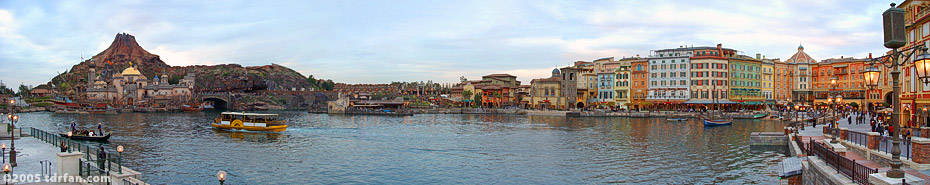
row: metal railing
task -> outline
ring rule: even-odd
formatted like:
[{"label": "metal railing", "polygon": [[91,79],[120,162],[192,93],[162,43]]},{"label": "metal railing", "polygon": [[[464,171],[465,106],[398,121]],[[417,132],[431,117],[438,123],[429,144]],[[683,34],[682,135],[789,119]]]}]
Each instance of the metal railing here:
[{"label": "metal railing", "polygon": [[[80,169],[90,170],[92,166],[94,169],[98,169],[97,165],[83,164],[89,162],[97,162],[97,160],[103,160],[107,170],[113,172],[122,173],[122,168],[121,160],[113,156],[117,152],[107,152],[106,159],[98,159],[97,156],[100,151],[100,147],[92,147],[92,145],[74,141],[62,136],[38,129],[33,128],[29,128],[29,131],[32,136],[42,141],[52,144],[53,146],[60,147],[63,142],[67,147],[66,152],[83,152],[83,157]],[[91,173],[83,173],[83,170],[81,176],[86,176]],[[107,166],[116,166],[115,169]]]},{"label": "metal railing", "polygon": [[[905,139],[901,139],[900,148],[901,146],[901,152],[900,156],[909,159],[912,157],[912,150],[911,152],[912,142],[909,140]],[[878,150],[884,152],[889,153],[890,155],[891,152],[893,139],[891,137],[885,136],[881,138],[880,137],[879,142],[880,140]]]},{"label": "metal railing", "polygon": [[847,131],[847,141],[863,146],[867,147],[868,145],[868,134],[854,131]]},{"label": "metal railing", "polygon": [[854,160],[851,160],[831,151],[821,144],[813,143],[813,141],[809,145],[811,154],[820,158],[835,169],[840,173],[850,178],[858,184],[868,184],[869,174],[878,173],[878,168],[873,169],[858,163]]},{"label": "metal railing", "polygon": [[[802,140],[802,136],[801,138],[800,136],[796,134],[792,137],[794,137],[794,140],[800,149],[803,154],[809,154],[808,148],[810,148],[807,145],[806,147]],[[813,139],[811,139],[810,142],[813,142]]]}]

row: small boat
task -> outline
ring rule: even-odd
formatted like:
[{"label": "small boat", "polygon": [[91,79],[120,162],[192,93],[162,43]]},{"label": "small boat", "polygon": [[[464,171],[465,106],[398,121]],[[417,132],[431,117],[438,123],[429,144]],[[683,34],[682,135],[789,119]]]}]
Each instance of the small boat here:
[{"label": "small boat", "polygon": [[753,115],[753,118],[756,119],[763,118],[767,116],[769,114],[765,113],[763,113],[759,114]]},{"label": "small boat", "polygon": [[223,112],[220,117],[215,119],[214,123],[210,124],[215,128],[222,129],[256,131],[267,131],[278,132],[285,131],[287,127],[286,120],[278,120],[278,114],[263,114],[239,112]]},{"label": "small boat", "polygon": [[204,109],[203,107],[193,107],[189,105],[185,104],[180,107],[182,111],[187,112],[195,112],[200,111]]},{"label": "small boat", "polygon": [[682,117],[681,117],[670,117],[665,119],[668,121],[685,121],[689,119]]},{"label": "small boat", "polygon": [[703,121],[704,126],[715,126],[730,125],[732,122],[732,118],[713,119],[709,119],[705,118]]},{"label": "small boat", "polygon": [[[111,134],[109,131],[105,136],[95,135],[96,136],[81,135],[77,135],[71,134],[73,135],[69,138],[73,140],[78,140],[97,141],[106,141],[110,138]],[[66,133],[60,133],[59,135],[62,137],[68,138],[68,134]]]}]

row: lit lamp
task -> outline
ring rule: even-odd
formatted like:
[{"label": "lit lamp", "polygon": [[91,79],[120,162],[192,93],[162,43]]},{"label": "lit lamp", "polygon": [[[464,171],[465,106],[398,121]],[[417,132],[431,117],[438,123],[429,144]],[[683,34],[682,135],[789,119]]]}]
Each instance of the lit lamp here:
[{"label": "lit lamp", "polygon": [[[12,171],[12,166],[8,163],[4,163],[2,167],[4,173],[7,175]],[[8,181],[11,179],[5,179],[5,184],[9,185],[8,184]]]},{"label": "lit lamp", "polygon": [[121,174],[122,174],[121,161],[121,153],[123,152],[124,148],[124,147],[120,145],[117,147],[118,157],[118,169],[119,169],[118,173]]},{"label": "lit lamp", "polygon": [[223,185],[225,180],[226,180],[227,175],[225,171],[221,170],[217,173],[217,177],[221,185]]},{"label": "lit lamp", "polygon": [[68,143],[67,147],[68,145],[67,149],[68,147],[68,152],[71,153],[71,146],[70,148],[71,143],[72,131],[70,131],[67,133],[68,139]]},{"label": "lit lamp", "polygon": [[926,84],[930,83],[930,81],[928,81],[928,73],[930,73],[930,54],[927,53],[927,48],[925,47],[923,48],[922,49],[922,53],[916,56],[914,60],[915,65],[915,69],[920,80],[925,84]]},{"label": "lit lamp", "polygon": [[6,145],[7,144],[4,143],[0,144],[0,148],[2,148],[2,153],[0,153],[0,155],[4,156],[3,157],[3,161],[1,161],[5,163],[6,162],[5,159],[5,155],[6,157],[5,153]]}]

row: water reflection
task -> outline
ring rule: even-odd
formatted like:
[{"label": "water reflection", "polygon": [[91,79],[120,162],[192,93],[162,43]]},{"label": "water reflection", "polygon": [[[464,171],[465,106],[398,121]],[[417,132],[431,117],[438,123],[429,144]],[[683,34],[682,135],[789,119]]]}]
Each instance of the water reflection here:
[{"label": "water reflection", "polygon": [[219,113],[215,112],[177,113],[90,115],[39,113],[23,114],[22,126],[52,130],[64,127],[73,120],[83,124],[105,123],[115,133],[106,147],[122,145],[128,149],[123,154],[127,165],[146,174],[143,178],[154,184],[215,184],[215,172],[221,170],[229,172],[229,184],[336,184],[340,183],[403,184],[447,183],[452,184],[586,184],[595,183],[702,184],[713,183],[736,184],[766,184],[777,182],[773,168],[783,154],[778,152],[750,152],[748,134],[755,131],[779,131],[783,124],[757,120],[737,120],[730,126],[706,128],[696,119],[680,122],[670,122],[655,118],[572,118],[552,116],[456,115],[427,114],[403,117],[326,115],[297,112],[278,112],[289,124],[288,130],[280,133],[234,132],[214,129],[208,125]]}]

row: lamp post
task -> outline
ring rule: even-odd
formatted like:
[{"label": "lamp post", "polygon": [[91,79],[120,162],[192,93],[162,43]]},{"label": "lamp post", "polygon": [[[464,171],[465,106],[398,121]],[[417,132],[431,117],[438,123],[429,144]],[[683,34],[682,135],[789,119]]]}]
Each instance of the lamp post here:
[{"label": "lamp post", "polygon": [[[880,64],[884,67],[892,69],[890,73],[892,80],[892,104],[893,110],[891,118],[892,125],[894,125],[891,136],[893,137],[891,153],[892,157],[890,164],[891,169],[886,172],[886,176],[892,178],[904,178],[905,175],[901,168],[903,164],[900,158],[901,148],[900,149],[901,138],[899,137],[901,121],[900,116],[901,109],[900,98],[901,93],[900,76],[901,72],[899,67],[904,66],[918,51],[914,49],[921,49],[923,52],[914,58],[914,62],[918,77],[924,84],[928,84],[927,77],[927,73],[930,68],[928,64],[930,57],[927,53],[926,44],[919,44],[907,49],[899,50],[898,48],[903,47],[906,43],[906,35],[904,31],[904,18],[905,10],[895,7],[896,4],[892,3],[890,8],[883,12],[884,47],[892,49],[891,54],[883,56],[870,60],[870,62]],[[868,70],[863,73],[864,76],[869,78],[878,77],[873,79],[866,79],[870,86],[877,86],[879,76],[877,70]],[[903,56],[905,60],[900,60]]]},{"label": "lamp post", "polygon": [[15,132],[12,131],[15,130],[15,125],[18,121],[18,115],[15,115],[15,100],[11,99],[9,102],[10,105],[9,108],[8,118],[10,119],[10,124],[9,129],[11,137],[11,143],[10,162],[13,167],[17,165],[16,161],[15,140]]},{"label": "lamp post", "polygon": [[122,153],[124,149],[123,146],[119,145],[117,148],[118,156],[118,170],[119,168],[118,173],[121,174],[122,174],[121,161],[121,153]]},{"label": "lamp post", "polygon": [[67,143],[68,153],[71,153],[72,152],[71,148],[70,144],[71,146],[71,138],[73,134],[72,131],[69,131],[67,134],[68,138]]},{"label": "lamp post", "polygon": [[0,144],[0,148],[2,148],[2,153],[0,153],[0,155],[4,156],[3,157],[3,161],[1,161],[5,163],[6,162],[5,158],[6,159],[5,151],[6,147],[6,145],[7,144],[4,143]]},{"label": "lamp post", "polygon": [[[836,97],[834,92],[836,87],[836,82],[838,78],[834,76],[834,77],[831,78],[830,85],[831,86],[830,93],[828,100],[831,104],[832,116],[831,120],[832,126],[830,127],[837,131],[838,126],[836,120],[837,119],[836,114],[836,101],[837,103],[838,99],[833,99],[836,98]],[[830,143],[838,143],[839,136],[837,132],[832,132],[831,139]]]},{"label": "lamp post", "polygon": [[[2,167],[3,172],[8,176],[11,171],[12,171],[12,167],[10,163],[4,163]],[[9,178],[4,178],[5,184],[9,185],[8,184],[8,181],[12,180]]]},{"label": "lamp post", "polygon": [[223,185],[225,180],[226,180],[227,175],[225,171],[221,170],[217,173],[217,177],[221,185]]}]

